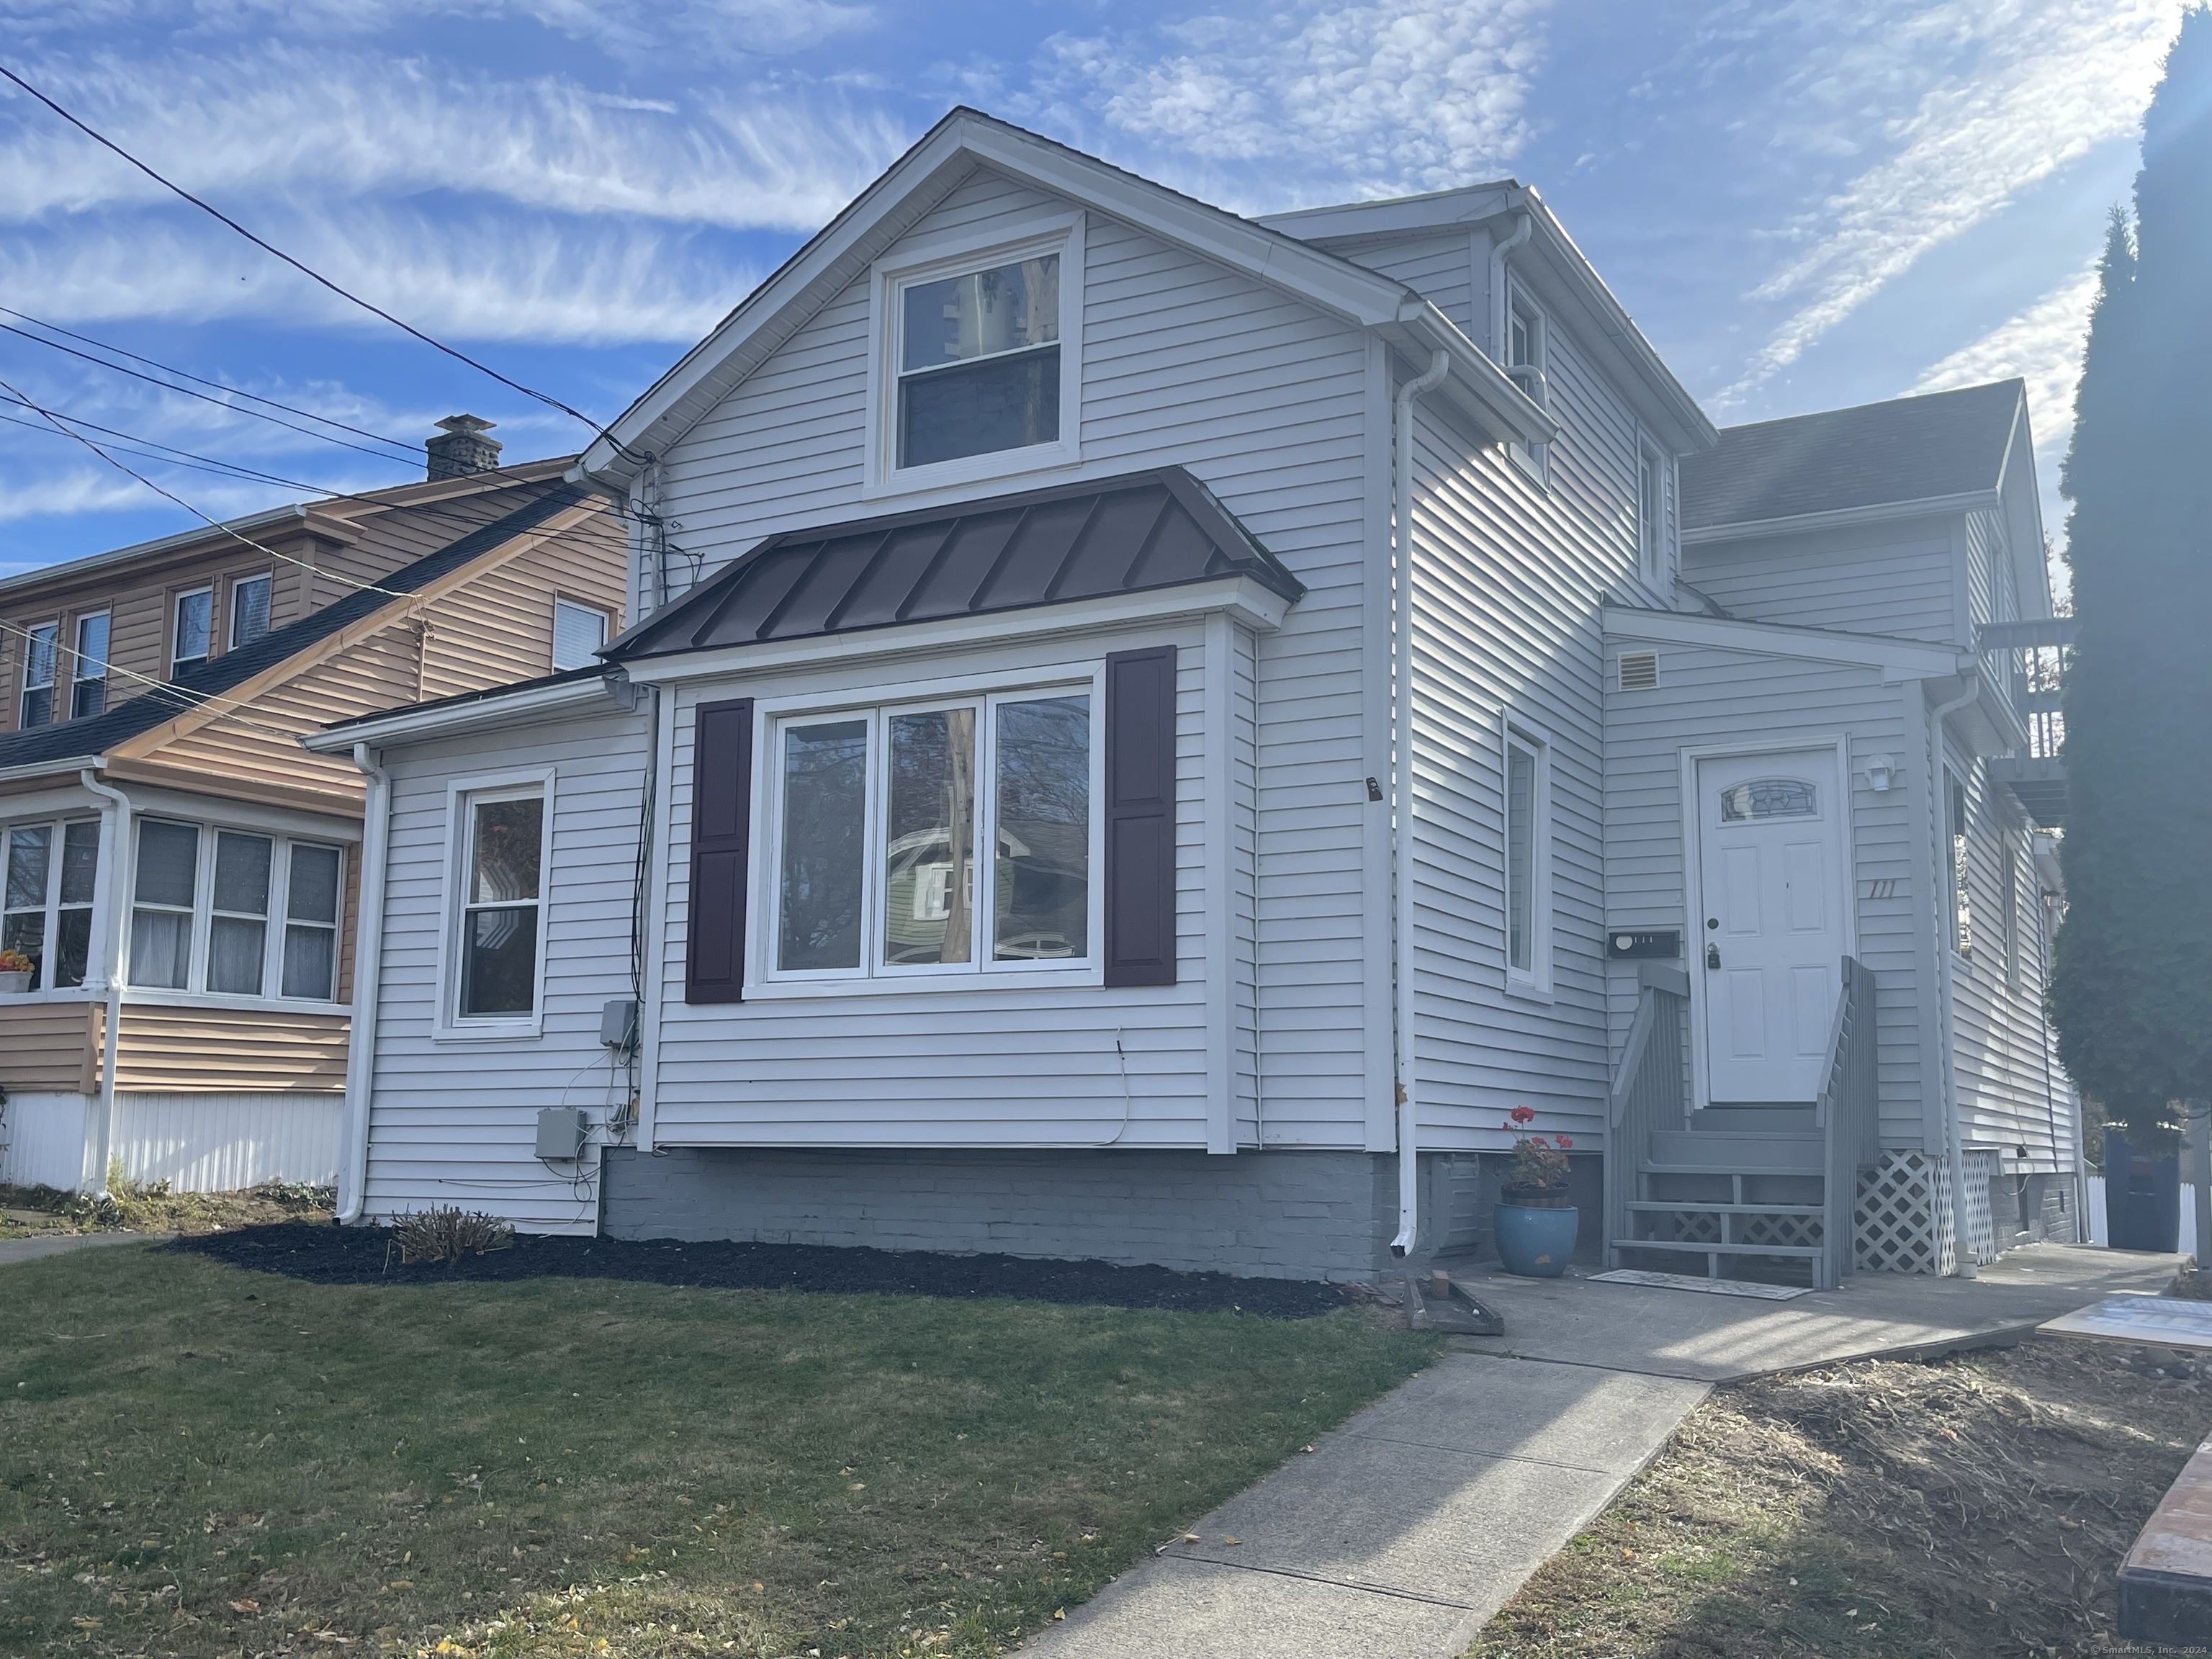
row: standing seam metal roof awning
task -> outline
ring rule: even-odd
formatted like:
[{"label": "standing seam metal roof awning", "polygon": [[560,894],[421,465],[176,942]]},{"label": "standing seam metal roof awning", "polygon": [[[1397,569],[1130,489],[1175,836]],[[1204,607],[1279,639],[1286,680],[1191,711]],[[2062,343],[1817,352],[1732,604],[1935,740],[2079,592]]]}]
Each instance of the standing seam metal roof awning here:
[{"label": "standing seam metal roof awning", "polygon": [[615,641],[604,654],[616,662],[716,647],[821,635],[1152,590],[1242,574],[1294,603],[1305,589],[1196,479],[1177,466],[969,503],[779,534],[758,544],[708,581]]}]

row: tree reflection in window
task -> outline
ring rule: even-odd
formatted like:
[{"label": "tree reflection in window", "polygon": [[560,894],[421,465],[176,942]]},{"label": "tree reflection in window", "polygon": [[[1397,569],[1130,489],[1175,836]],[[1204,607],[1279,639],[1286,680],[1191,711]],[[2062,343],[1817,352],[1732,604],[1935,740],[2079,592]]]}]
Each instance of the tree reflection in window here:
[{"label": "tree reflection in window", "polygon": [[1090,873],[1090,699],[1086,695],[1000,704],[996,710],[994,959],[1002,961],[1087,957]]},{"label": "tree reflection in window", "polygon": [[887,965],[964,963],[972,960],[974,857],[975,712],[972,708],[891,716],[887,723],[889,751],[883,958]]},{"label": "tree reflection in window", "polygon": [[1776,817],[1812,816],[1816,814],[1816,793],[1812,783],[1794,779],[1759,779],[1723,787],[1720,796],[1722,822],[1742,822]]},{"label": "tree reflection in window", "polygon": [[786,728],[784,732],[782,823],[781,828],[779,969],[800,971],[859,967],[862,913],[864,806],[867,764],[867,723],[860,719]]}]

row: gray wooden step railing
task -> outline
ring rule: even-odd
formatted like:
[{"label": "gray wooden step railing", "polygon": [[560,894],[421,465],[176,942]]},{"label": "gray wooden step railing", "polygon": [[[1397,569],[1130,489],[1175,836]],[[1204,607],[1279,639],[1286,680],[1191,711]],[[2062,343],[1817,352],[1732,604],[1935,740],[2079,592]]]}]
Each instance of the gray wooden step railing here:
[{"label": "gray wooden step railing", "polygon": [[1821,1131],[1825,1150],[1822,1288],[1832,1288],[1854,1270],[1856,1211],[1859,1170],[1879,1161],[1875,975],[1854,957],[1842,958],[1842,984],[1832,1026],[1825,1081],[1815,1104],[1815,1120]]},{"label": "gray wooden step railing", "polygon": [[1687,975],[1679,969],[1648,963],[1641,965],[1638,1002],[1608,1102],[1608,1130],[1604,1163],[1606,1259],[1608,1267],[1620,1265],[1615,1242],[1632,1237],[1631,1205],[1638,1196],[1640,1166],[1655,1132],[1687,1128],[1687,1089],[1684,1054],[1684,1014],[1689,991]]}]

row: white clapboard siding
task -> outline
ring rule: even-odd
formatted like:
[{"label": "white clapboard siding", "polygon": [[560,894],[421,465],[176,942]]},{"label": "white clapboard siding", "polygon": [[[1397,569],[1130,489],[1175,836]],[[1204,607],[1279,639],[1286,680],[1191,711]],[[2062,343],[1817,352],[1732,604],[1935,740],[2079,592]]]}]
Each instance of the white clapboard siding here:
[{"label": "white clapboard siding", "polygon": [[[1903,787],[1877,793],[1864,786],[1866,762],[1875,753],[1903,757],[1917,738],[1918,684],[1883,684],[1879,669],[1801,661],[1741,651],[1661,645],[1659,688],[1650,691],[1609,691],[1606,852],[1610,929],[1681,929],[1687,951],[1700,948],[1687,901],[1680,750],[1706,744],[1770,742],[1778,748],[1844,734],[1850,768],[1850,857],[1857,957],[1876,976],[1881,1132],[1886,1146],[1920,1147],[1925,1133],[1921,1058],[1923,988],[1919,949],[1926,873],[1912,842],[1909,803]],[[1612,1045],[1617,1054],[1637,1000],[1635,963],[1617,964],[1612,974]],[[1614,650],[1654,648],[1630,639]]]},{"label": "white clapboard siding", "polygon": [[[1187,622],[1129,634],[997,647],[687,685],[677,702],[665,876],[669,899],[652,1134],[658,1144],[676,1146],[1129,1146],[1204,1147],[1207,1136],[1206,975],[1214,969],[1205,920],[1202,742],[1206,688],[1203,626]],[[1095,665],[1109,650],[1153,643],[1177,645],[1177,985],[1164,988],[1027,987],[982,976],[913,991],[754,997],[742,1005],[690,1006],[683,1000],[696,707],[734,695],[850,702],[870,690],[951,674],[1015,684],[1054,667]],[[765,915],[748,919],[756,931],[774,926]]]},{"label": "white clapboard siding", "polygon": [[1914,520],[1802,536],[1690,545],[1683,550],[1683,579],[1741,619],[1960,643],[1965,610],[1954,554],[1954,519]]},{"label": "white clapboard siding", "polygon": [[[1346,258],[1412,288],[1435,304],[1479,345],[1488,345],[1489,318],[1475,315],[1478,296],[1474,261],[1478,256],[1487,261],[1488,242],[1463,228],[1456,231],[1413,236],[1346,252]],[[1487,291],[1487,270],[1483,274],[1482,288]]]},{"label": "white clapboard siding", "polygon": [[[1499,450],[1481,447],[1425,407],[1419,417],[1415,517],[1415,794],[1419,831],[1417,1062],[1424,1146],[1497,1149],[1508,1144],[1504,1113],[1524,1103],[1595,1150],[1609,1081],[1602,946],[1604,918],[1602,607],[1607,595],[1636,592],[1636,542],[1637,427],[1626,405],[1589,368],[1565,329],[1553,331],[1547,356],[1552,411],[1564,422],[1541,484]],[[1504,945],[1502,742],[1509,717],[1547,741],[1550,758],[1550,920],[1551,981],[1534,996],[1508,984]]]},{"label": "white clapboard siding", "polygon": [[[368,1213],[379,1218],[447,1204],[501,1216],[530,1231],[592,1232],[596,1229],[595,1162],[580,1179],[538,1161],[534,1152],[537,1110],[550,1104],[584,1108],[601,1120],[626,1096],[628,1085],[598,1041],[602,1003],[630,994],[630,920],[647,738],[643,714],[592,714],[404,750],[392,757],[392,808],[367,1187]],[[434,1036],[440,955],[450,924],[442,907],[452,830],[447,820],[449,785],[474,775],[550,767],[554,769],[550,864],[544,874],[545,975],[543,1033],[532,1037],[439,1042]]]},{"label": "white clapboard siding", "polygon": [[[1371,501],[1368,423],[1368,343],[1360,333],[1283,295],[1093,212],[1086,220],[1080,429],[1085,472],[1101,476],[1175,463],[1196,474],[1310,589],[1281,631],[1259,643],[1252,682],[1255,984],[1252,1115],[1268,1145],[1358,1147],[1364,1143],[1369,1049],[1388,1055],[1389,1032],[1373,1032],[1363,1012],[1365,937],[1386,919],[1367,914],[1363,896],[1364,776],[1380,769],[1362,720],[1362,623]],[[679,542],[708,569],[793,521],[895,508],[862,499],[868,291],[858,283],[809,321],[757,373],[672,448],[666,461],[667,514],[684,525]],[[964,184],[916,226],[915,235],[1005,224],[1065,204],[987,170]],[[1083,1037],[1068,1036],[1067,1103],[1113,1129],[1121,1111],[1119,1062],[1109,1073],[1111,1027],[1087,1018]],[[1203,1116],[1182,1061],[1129,1048],[1136,1117],[1187,1125]],[[935,1018],[939,1002],[873,1001],[884,1021]],[[687,1085],[704,1098],[712,1079],[690,1085],[672,1055],[669,1109],[681,1112]],[[1051,481],[1035,474],[975,487],[979,496]],[[1153,1036],[1182,1053],[1171,1021]],[[974,1132],[1006,1133],[994,1116]]]},{"label": "white clapboard siding", "polygon": [[[2051,1068],[2050,1039],[2041,1006],[2045,972],[2027,821],[2007,790],[1989,782],[1986,763],[1974,761],[1954,739],[1947,744],[1946,762],[1966,787],[1968,799],[1968,860],[1972,949],[1952,957],[1954,1051],[1963,1139],[1966,1145],[2029,1149],[2030,1168],[2040,1171],[2072,1167],[2072,1106],[2062,1074]],[[2004,891],[2004,847],[2008,839],[2014,850],[2019,962],[2011,960]]]}]

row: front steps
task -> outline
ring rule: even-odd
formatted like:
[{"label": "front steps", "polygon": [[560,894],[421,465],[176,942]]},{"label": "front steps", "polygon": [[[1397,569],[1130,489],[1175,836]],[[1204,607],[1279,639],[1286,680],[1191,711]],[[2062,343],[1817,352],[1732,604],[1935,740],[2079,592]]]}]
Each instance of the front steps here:
[{"label": "front steps", "polygon": [[1621,1265],[1724,1277],[1771,1278],[1791,1283],[1812,1283],[1822,1250],[1826,1205],[1825,1144],[1812,1105],[1713,1109],[1689,1113],[1690,1128],[1652,1131],[1635,1172],[1635,1189],[1626,1206],[1626,1231],[1610,1241]]}]

